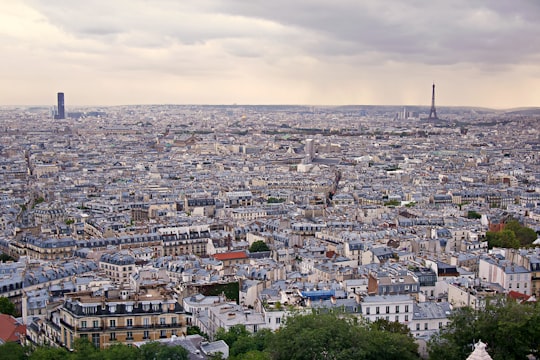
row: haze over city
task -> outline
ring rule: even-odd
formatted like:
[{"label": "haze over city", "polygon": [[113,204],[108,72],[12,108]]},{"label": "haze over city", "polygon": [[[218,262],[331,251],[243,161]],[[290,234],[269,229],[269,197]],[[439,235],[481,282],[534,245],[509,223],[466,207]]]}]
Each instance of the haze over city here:
[{"label": "haze over city", "polygon": [[302,104],[325,105],[356,104],[430,105],[432,81],[437,84],[437,104],[441,106],[478,106],[494,108],[537,106],[540,102],[540,71],[538,67],[540,47],[540,4],[536,1],[378,1],[246,1],[198,1],[194,2],[124,0],[83,2],[34,0],[11,2],[3,0],[0,16],[0,76],[4,85],[0,90],[0,105],[54,105],[56,91],[65,91],[72,105],[163,104]]}]

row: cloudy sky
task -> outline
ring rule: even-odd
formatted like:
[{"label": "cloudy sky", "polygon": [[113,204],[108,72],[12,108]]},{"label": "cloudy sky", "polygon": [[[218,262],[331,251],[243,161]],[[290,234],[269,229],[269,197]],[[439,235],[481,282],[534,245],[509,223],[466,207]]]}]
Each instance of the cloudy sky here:
[{"label": "cloudy sky", "polygon": [[0,0],[0,105],[54,104],[58,90],[66,93],[66,105],[162,104],[302,104],[325,105],[360,104],[429,105],[431,100],[431,83],[437,83],[437,106],[479,106],[502,108],[540,105],[540,0],[220,0]]}]

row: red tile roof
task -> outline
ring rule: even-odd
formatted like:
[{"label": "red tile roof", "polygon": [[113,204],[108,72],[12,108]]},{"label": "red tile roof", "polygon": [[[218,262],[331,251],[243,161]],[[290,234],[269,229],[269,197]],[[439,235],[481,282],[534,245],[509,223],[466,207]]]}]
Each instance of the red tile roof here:
[{"label": "red tile roof", "polygon": [[227,260],[244,259],[248,258],[247,252],[243,251],[234,251],[236,252],[231,252],[214,254],[214,259],[221,261]]},{"label": "red tile roof", "polygon": [[19,334],[26,334],[26,326],[19,323],[15,318],[10,315],[0,314],[0,339],[5,342],[12,341],[20,341]]},{"label": "red tile roof", "polygon": [[523,301],[527,301],[536,302],[536,299],[530,295],[528,295],[515,291],[509,291],[508,296],[513,299],[516,300]]}]

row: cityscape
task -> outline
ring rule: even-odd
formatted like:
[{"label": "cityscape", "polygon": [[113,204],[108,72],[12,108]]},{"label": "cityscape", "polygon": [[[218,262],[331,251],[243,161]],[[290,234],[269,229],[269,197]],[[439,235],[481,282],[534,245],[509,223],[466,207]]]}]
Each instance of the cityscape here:
[{"label": "cityscape", "polygon": [[[352,106],[334,107],[296,106],[192,106],[172,105],[64,108],[64,93],[59,93],[56,107],[3,108],[1,137],[2,175],[1,251],[15,260],[2,263],[1,295],[14,303],[26,329],[25,341],[37,344],[56,344],[72,350],[75,338],[85,337],[102,349],[117,343],[135,343],[150,339],[182,338],[188,326],[196,326],[213,341],[218,329],[242,324],[252,333],[264,328],[276,331],[289,315],[324,308],[339,308],[352,315],[375,321],[380,318],[405,324],[418,342],[425,341],[447,324],[452,310],[462,307],[482,308],[489,297],[499,293],[534,300],[540,293],[540,253],[537,247],[514,249],[491,247],[485,233],[501,230],[510,218],[538,233],[540,229],[539,154],[538,110],[502,111],[468,108],[435,108],[434,85],[431,107]],[[234,284],[237,293],[203,294],[210,288]],[[129,309],[140,303],[143,308],[139,315]],[[159,316],[146,317],[145,306],[154,314]]]},{"label": "cityscape", "polygon": [[325,3],[311,0],[260,2],[95,1],[91,3],[23,1],[6,4],[0,14],[0,75],[5,85],[0,90],[0,360],[86,359],[187,360],[319,360],[424,359],[435,360],[540,359],[540,103],[538,63],[540,7],[532,1],[499,2],[433,1],[411,4],[396,0]]}]

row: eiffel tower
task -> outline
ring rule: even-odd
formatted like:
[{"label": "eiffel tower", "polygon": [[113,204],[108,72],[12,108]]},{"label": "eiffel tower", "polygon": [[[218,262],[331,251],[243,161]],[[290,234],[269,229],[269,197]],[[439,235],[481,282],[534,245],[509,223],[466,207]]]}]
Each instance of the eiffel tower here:
[{"label": "eiffel tower", "polygon": [[433,82],[432,89],[432,100],[430,112],[428,119],[429,120],[438,120],[438,119],[435,106],[435,85]]}]

